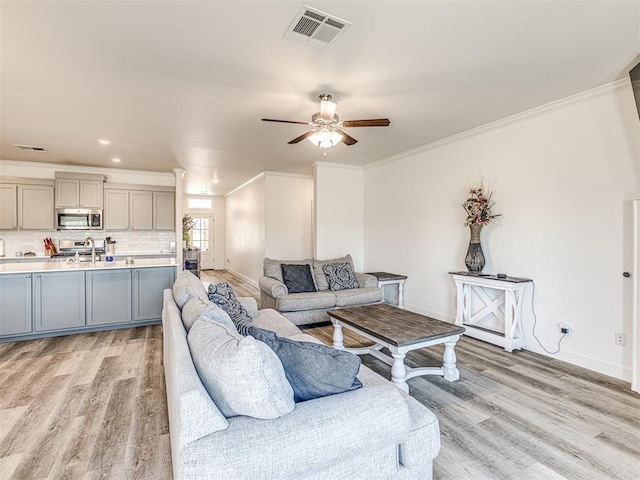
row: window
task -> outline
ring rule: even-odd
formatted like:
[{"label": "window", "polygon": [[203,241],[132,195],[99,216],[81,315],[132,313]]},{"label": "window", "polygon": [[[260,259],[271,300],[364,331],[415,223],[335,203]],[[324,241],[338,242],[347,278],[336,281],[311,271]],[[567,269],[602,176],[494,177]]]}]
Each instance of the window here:
[{"label": "window", "polygon": [[191,232],[192,238],[191,243],[193,247],[197,247],[203,252],[207,252],[209,249],[209,231],[210,229],[209,218],[204,217],[193,217],[194,223],[193,228]]}]

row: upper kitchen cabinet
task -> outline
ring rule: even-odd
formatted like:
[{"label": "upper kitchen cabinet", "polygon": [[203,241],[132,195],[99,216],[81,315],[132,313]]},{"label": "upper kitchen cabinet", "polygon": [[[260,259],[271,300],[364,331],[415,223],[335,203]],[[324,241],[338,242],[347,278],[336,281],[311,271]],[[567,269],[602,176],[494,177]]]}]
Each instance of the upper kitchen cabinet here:
[{"label": "upper kitchen cabinet", "polygon": [[153,192],[153,230],[175,230],[175,194],[170,192]]},{"label": "upper kitchen cabinet", "polygon": [[0,183],[0,230],[52,230],[54,226],[54,188],[49,180],[30,180],[36,184],[6,183]]},{"label": "upper kitchen cabinet", "polygon": [[107,184],[104,190],[104,214],[105,222],[103,227],[107,230],[173,230],[175,225],[175,194],[168,189],[162,191],[139,189],[132,189],[111,184]]},{"label": "upper kitchen cabinet", "polygon": [[94,208],[99,209],[103,208],[103,187],[106,177],[102,175],[76,174],[63,172],[56,172],[56,208]]},{"label": "upper kitchen cabinet", "polygon": [[130,230],[153,230],[153,193],[145,191],[129,191],[130,207]]}]

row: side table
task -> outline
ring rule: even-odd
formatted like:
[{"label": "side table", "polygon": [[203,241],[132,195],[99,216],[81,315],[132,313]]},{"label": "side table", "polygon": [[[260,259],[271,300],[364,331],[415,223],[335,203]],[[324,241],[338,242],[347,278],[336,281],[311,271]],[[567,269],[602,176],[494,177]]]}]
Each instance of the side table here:
[{"label": "side table", "polygon": [[[496,275],[472,274],[468,272],[449,272],[455,281],[457,293],[457,305],[456,324],[466,328],[465,335],[503,347],[507,352],[527,346],[523,330],[522,315],[522,304],[525,288],[532,280],[527,278],[511,277],[498,278]],[[504,325],[504,332],[483,324],[487,319],[496,320]]]},{"label": "side table", "polygon": [[404,283],[408,276],[385,272],[366,272],[370,275],[372,275],[377,278],[378,282],[378,286],[383,292],[383,302],[384,300],[384,286],[389,285],[396,284],[398,291],[398,301],[397,306],[400,308],[404,308],[404,304],[403,291]]}]

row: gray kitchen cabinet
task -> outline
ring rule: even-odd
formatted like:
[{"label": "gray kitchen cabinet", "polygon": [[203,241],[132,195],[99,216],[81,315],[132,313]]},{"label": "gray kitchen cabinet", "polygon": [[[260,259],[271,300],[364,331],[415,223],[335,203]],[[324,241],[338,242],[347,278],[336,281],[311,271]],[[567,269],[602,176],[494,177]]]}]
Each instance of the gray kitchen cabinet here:
[{"label": "gray kitchen cabinet", "polygon": [[86,271],[86,299],[87,313],[86,322],[88,326],[96,325],[117,324],[131,322],[132,316],[131,300],[132,288],[132,269],[119,269],[114,270]]},{"label": "gray kitchen cabinet", "polygon": [[80,195],[79,188],[79,180],[66,179],[58,179],[56,182],[56,207],[78,207]]},{"label": "gray kitchen cabinet", "polygon": [[127,190],[111,189],[104,189],[104,196],[105,207],[104,212],[104,228],[107,230],[129,230],[129,193]]},{"label": "gray kitchen cabinet", "polygon": [[103,202],[103,180],[64,178],[56,178],[56,208],[63,207],[102,208]]},{"label": "gray kitchen cabinet", "polygon": [[36,332],[52,331],[85,326],[85,271],[61,271],[61,272],[32,273],[33,288],[33,303],[34,323]]},{"label": "gray kitchen cabinet", "polygon": [[49,186],[33,185],[17,185],[18,197],[18,229],[25,230],[53,230],[54,226],[54,188]]},{"label": "gray kitchen cabinet", "polygon": [[150,268],[133,269],[133,321],[139,321],[160,319],[162,315],[163,297],[163,290],[172,287],[175,280],[175,275],[176,269],[173,267],[154,267]]},{"label": "gray kitchen cabinet", "polygon": [[175,230],[175,194],[168,192],[153,192],[153,230]]},{"label": "gray kitchen cabinet", "polygon": [[54,187],[45,185],[0,184],[0,230],[52,230],[54,226]]},{"label": "gray kitchen cabinet", "polygon": [[0,336],[8,336],[20,334],[26,334],[32,331],[32,273],[21,273],[19,274],[12,274],[0,275]]},{"label": "gray kitchen cabinet", "polygon": [[18,225],[17,218],[17,186],[12,184],[0,184],[0,230],[8,230],[17,229]]},{"label": "gray kitchen cabinet", "polygon": [[130,207],[130,224],[131,230],[153,230],[153,193],[149,191],[129,191]]},{"label": "gray kitchen cabinet", "polygon": [[153,193],[150,191],[122,190],[118,189],[105,189],[105,229],[110,230],[153,230]]}]

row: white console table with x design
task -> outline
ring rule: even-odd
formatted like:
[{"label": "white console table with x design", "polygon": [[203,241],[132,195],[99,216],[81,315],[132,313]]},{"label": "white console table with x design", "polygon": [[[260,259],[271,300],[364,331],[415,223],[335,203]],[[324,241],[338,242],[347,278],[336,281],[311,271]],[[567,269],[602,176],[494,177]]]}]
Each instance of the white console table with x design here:
[{"label": "white console table with x design", "polygon": [[[473,274],[466,272],[451,272],[456,285],[457,295],[457,307],[456,324],[466,328],[464,334],[502,347],[509,352],[515,349],[520,349],[527,345],[524,337],[522,317],[522,303],[526,286],[532,279],[513,277],[503,277],[499,278],[495,275]],[[495,318],[504,323],[504,332],[482,326],[482,321],[488,318]],[[498,295],[489,296],[489,290],[498,290]]]}]

